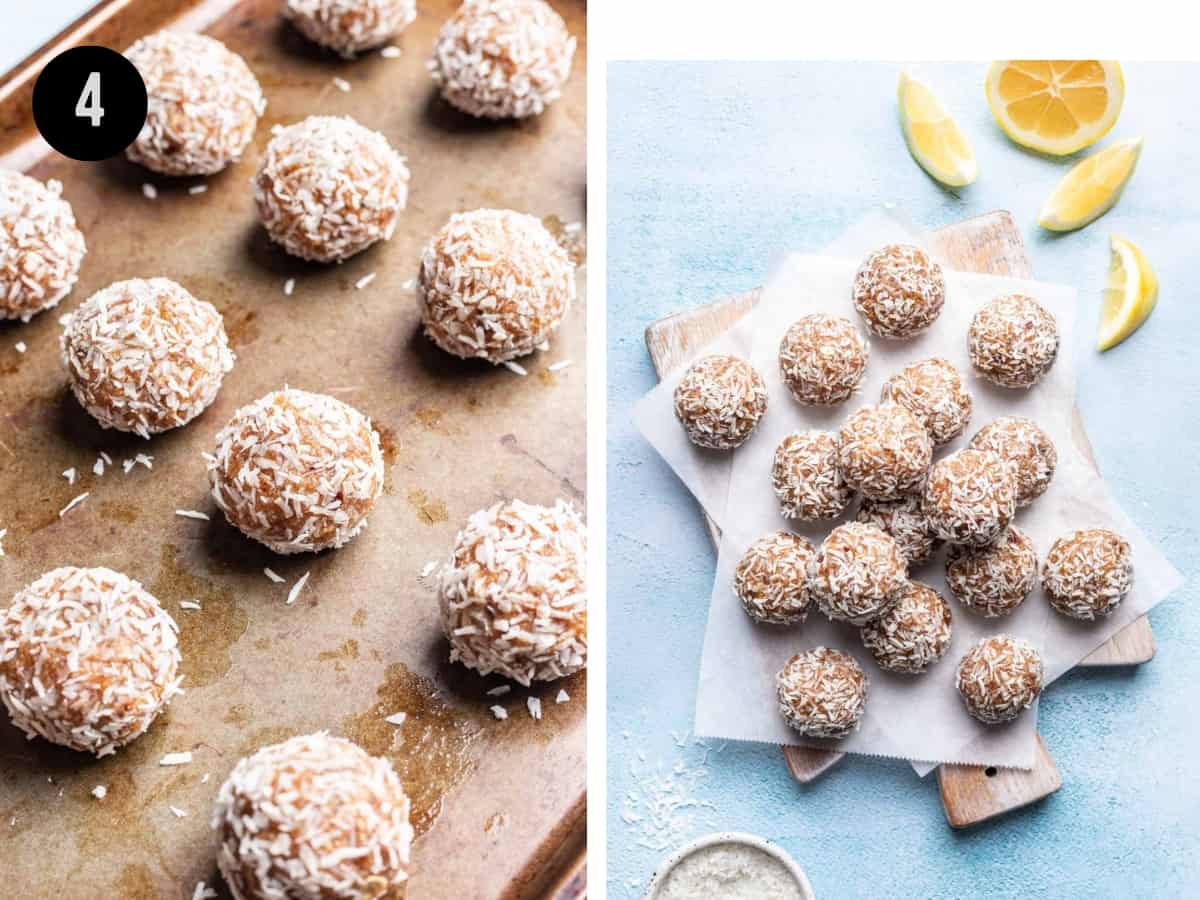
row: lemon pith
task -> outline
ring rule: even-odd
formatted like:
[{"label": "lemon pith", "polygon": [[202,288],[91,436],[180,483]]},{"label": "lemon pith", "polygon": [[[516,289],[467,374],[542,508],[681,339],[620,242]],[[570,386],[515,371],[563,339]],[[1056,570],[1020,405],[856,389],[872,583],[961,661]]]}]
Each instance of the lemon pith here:
[{"label": "lemon pith", "polygon": [[1119,62],[1099,60],[1010,61],[994,61],[989,68],[985,88],[990,109],[999,127],[1016,143],[1052,155],[1070,154],[1093,144],[1112,128],[1120,112],[1124,97],[1124,78]]},{"label": "lemon pith", "polygon": [[1044,228],[1055,231],[1068,231],[1081,228],[1103,215],[1116,203],[1137,165],[1144,140],[1139,137],[1114,144],[1087,157],[1071,169],[1056,186],[1039,215],[1038,223]]},{"label": "lemon pith", "polygon": [[902,72],[899,79],[897,97],[901,126],[907,146],[915,161],[934,179],[947,186],[964,186],[974,182],[978,173],[978,166],[966,138],[935,95],[923,84],[910,78],[906,72]]},{"label": "lemon pith", "polygon": [[1159,288],[1157,276],[1140,249],[1130,242],[1112,235],[1110,266],[1101,312],[1098,350],[1105,351],[1124,341],[1146,321],[1157,303]]}]

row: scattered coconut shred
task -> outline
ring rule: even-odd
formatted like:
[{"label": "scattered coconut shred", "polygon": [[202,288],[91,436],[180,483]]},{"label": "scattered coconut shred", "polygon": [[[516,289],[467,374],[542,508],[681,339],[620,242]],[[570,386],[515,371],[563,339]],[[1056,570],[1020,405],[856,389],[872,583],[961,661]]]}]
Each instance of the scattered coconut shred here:
[{"label": "scattered coconut shred", "polygon": [[272,568],[266,567],[263,571],[267,578],[274,583],[282,583],[286,580],[271,569]]},{"label": "scattered coconut shred", "polygon": [[357,280],[354,285],[356,290],[361,290],[370,284],[377,276],[377,272],[372,272]]},{"label": "scattered coconut shred", "polygon": [[682,751],[668,770],[661,761],[651,767],[646,764],[644,753],[639,753],[630,765],[631,787],[624,796],[620,818],[626,826],[638,833],[637,846],[658,852],[674,849],[712,822],[703,821],[705,811],[716,811],[714,804],[699,800],[697,796],[699,785],[710,774],[707,764],[710,754],[723,751],[724,746],[713,748],[699,738],[677,737],[676,744]]},{"label": "scattered coconut shred", "polygon": [[311,572],[307,572],[292,586],[285,604],[290,606],[294,603],[305,586],[310,576]]},{"label": "scattered coconut shred", "polygon": [[0,529],[0,557],[4,556],[3,544],[2,543],[4,538],[7,533],[7,529]]},{"label": "scattered coconut shred", "polygon": [[90,793],[98,800],[103,800],[107,794],[107,789],[105,785],[96,785]]},{"label": "scattered coconut shred", "polygon": [[73,467],[62,472],[62,476],[68,480],[69,485],[74,485],[76,477],[76,469]]},{"label": "scattered coconut shred", "polygon": [[530,716],[536,720],[541,720],[542,714],[541,702],[539,698],[533,697],[529,697],[527,700],[527,706]]},{"label": "scattered coconut shred", "polygon": [[180,517],[207,521],[211,518],[205,513],[193,510],[181,509],[175,509],[175,515]]},{"label": "scattered coconut shred", "polygon": [[398,712],[386,717],[385,722],[392,725],[399,726],[403,724],[407,717],[407,713],[403,712]]},{"label": "scattered coconut shred", "polygon": [[152,184],[148,183],[143,183],[142,188],[142,192],[145,197],[150,200],[156,200],[158,195],[156,187]]},{"label": "scattered coconut shred", "polygon": [[498,705],[494,705],[489,709],[497,720],[504,720],[508,718],[507,710],[502,706]]},{"label": "scattered coconut shred", "polygon": [[175,766],[189,764],[193,761],[193,754],[189,751],[182,751],[178,752],[171,752],[164,755],[159,762],[159,766]]},{"label": "scattered coconut shred", "polygon": [[339,77],[334,77],[332,81],[335,87],[340,91],[344,93],[349,93],[352,89],[352,85],[344,79]]},{"label": "scattered coconut shred", "polygon": [[196,884],[191,900],[211,900],[218,897],[218,893],[214,889],[207,887],[205,881],[201,881]]},{"label": "scattered coconut shred", "polygon": [[27,345],[22,341],[18,341],[15,345],[16,352],[23,354],[27,351]]},{"label": "scattered coconut shred", "polygon": [[69,511],[84,501],[90,494],[90,492],[84,492],[71,500],[59,513],[59,518],[61,518]]},{"label": "scattered coconut shred", "polygon": [[294,278],[289,278],[284,282],[283,289],[283,293],[287,296],[291,296],[294,291],[296,282]]},{"label": "scattered coconut shred", "polygon": [[205,193],[208,190],[208,186],[204,184],[199,184],[188,187],[188,191],[189,195],[196,195]]},{"label": "scattered coconut shred", "polygon": [[168,807],[172,814],[177,818],[183,818],[188,816],[187,812],[173,805],[169,805]]}]

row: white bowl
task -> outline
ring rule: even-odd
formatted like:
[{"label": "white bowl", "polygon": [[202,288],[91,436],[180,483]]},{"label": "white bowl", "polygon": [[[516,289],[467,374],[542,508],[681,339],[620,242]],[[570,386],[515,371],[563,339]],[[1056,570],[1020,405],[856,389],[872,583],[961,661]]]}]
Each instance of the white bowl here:
[{"label": "white bowl", "polygon": [[753,834],[736,832],[719,832],[705,835],[683,846],[666,857],[656,871],[643,895],[643,900],[655,900],[657,892],[669,874],[680,861],[697,851],[712,846],[722,844],[740,844],[754,847],[779,861],[794,878],[804,900],[815,900],[815,895],[805,874],[798,864],[787,852],[771,841]]}]

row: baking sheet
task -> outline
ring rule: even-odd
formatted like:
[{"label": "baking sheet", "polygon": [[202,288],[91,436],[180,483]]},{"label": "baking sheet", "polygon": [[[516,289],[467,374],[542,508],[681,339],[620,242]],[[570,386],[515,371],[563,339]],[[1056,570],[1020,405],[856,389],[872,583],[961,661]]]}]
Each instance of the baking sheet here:
[{"label": "baking sheet", "polygon": [[[1044,652],[1049,683],[1179,585],[1179,575],[1121,512],[1070,437],[1075,382],[1072,361],[1075,295],[1068,287],[949,271],[947,309],[929,332],[909,342],[872,341],[872,360],[860,392],[843,406],[827,410],[803,407],[791,400],[779,377],[776,358],[779,338],[794,319],[817,310],[855,317],[848,288],[861,256],[889,240],[919,241],[914,233],[885,215],[872,215],[837,244],[838,251],[856,250],[845,258],[792,256],[786,259],[771,278],[756,310],[731,332],[728,343],[753,361],[768,385],[768,412],[753,437],[724,463],[732,470],[728,488],[722,491],[716,461],[707,452],[677,454],[676,459],[692,458],[682,473],[723,530],[701,670],[696,716],[697,733],[722,738],[807,745],[920,760],[949,761],[1025,768],[1032,764],[1036,709],[1002,729],[983,726],[965,714],[952,684],[957,660],[982,635],[1003,631],[1028,638]],[[1112,619],[1091,625],[1076,624],[1052,613],[1038,589],[1012,617],[986,621],[952,602],[954,639],[944,659],[923,677],[905,678],[880,671],[862,647],[856,629],[833,624],[815,611],[804,626],[788,630],[755,625],[743,612],[732,590],[732,571],[745,548],[762,534],[789,525],[779,516],[769,477],[772,453],[780,438],[797,427],[835,429],[849,412],[876,399],[883,381],[907,363],[938,353],[969,374],[964,335],[973,311],[999,293],[1019,291],[1037,296],[1058,318],[1063,340],[1059,360],[1041,385],[1029,392],[1007,392],[967,375],[976,408],[966,434],[937,452],[939,457],[962,447],[980,426],[1001,414],[1027,415],[1040,423],[1055,441],[1061,460],[1050,489],[1034,505],[1019,512],[1014,522],[1028,532],[1042,556],[1056,536],[1083,525],[1107,525],[1133,540],[1137,574],[1134,590]],[[865,665],[872,679],[872,695],[860,731],[837,744],[800,738],[784,724],[774,707],[774,675],[793,652],[822,643],[849,651]],[[670,446],[669,427],[682,434],[669,407],[670,393],[685,367],[644,399],[636,417],[656,445]],[[914,569],[913,576],[949,596],[942,573],[944,550],[933,561]],[[792,525],[817,544],[832,525]],[[932,763],[917,763],[917,771],[925,775]]]},{"label": "baking sheet", "polygon": [[[536,689],[545,717],[532,721],[521,688],[500,700],[512,713],[504,723],[494,720],[486,690],[502,682],[448,664],[432,594],[417,576],[427,563],[444,557],[461,522],[476,509],[509,495],[544,504],[563,496],[582,507],[585,493],[585,269],[579,270],[579,298],[549,350],[522,360],[530,375],[447,357],[420,336],[412,282],[424,243],[452,212],[482,206],[513,207],[559,223],[584,222],[586,49],[585,4],[555,2],[580,44],[563,99],[532,123],[486,123],[460,117],[437,100],[424,65],[437,29],[456,4],[445,0],[422,2],[417,20],[394,42],[404,53],[396,60],[372,53],[350,63],[315,50],[281,21],[276,0],[237,2],[209,31],[247,59],[268,96],[268,109],[241,163],[210,179],[161,179],[119,159],[91,165],[48,156],[30,174],[61,179],[90,246],[78,286],[59,308],[26,324],[0,324],[0,528],[8,528],[0,570],[0,599],[57,564],[102,565],[126,571],[156,594],[181,626],[186,693],[133,745],[102,761],[29,741],[0,716],[0,856],[5,896],[71,898],[189,898],[201,878],[227,896],[216,873],[208,814],[218,786],[242,754],[295,733],[327,728],[391,759],[413,794],[418,829],[411,896],[437,898],[540,896],[542,879],[584,827],[586,779],[586,675]],[[227,527],[209,499],[201,454],[237,407],[285,383],[334,395],[367,412],[384,437],[388,482],[366,530],[341,551],[280,558]],[[212,408],[189,426],[147,441],[101,429],[71,400],[57,356],[58,317],[120,277],[169,276],[222,311],[238,360]],[[269,244],[257,222],[249,182],[273,127],[313,113],[348,114],[383,133],[407,157],[413,174],[409,204],[392,239],[339,266],[315,266],[289,258]],[[175,769],[157,765],[164,753],[191,749],[195,762]],[[120,33],[136,38],[137,1],[123,6]],[[312,572],[295,606],[284,605],[291,583]],[[91,474],[101,450],[117,463],[101,476]],[[154,458],[124,474],[120,464],[139,452]],[[211,522],[178,518],[174,509],[207,511]],[[85,490],[91,495],[60,519],[57,512]],[[409,714],[400,730],[382,720],[399,710]],[[287,580],[275,585],[262,574],[267,565]],[[59,474],[72,466],[80,474],[73,487]],[[157,200],[143,197],[142,183],[157,185]],[[360,291],[353,284],[372,271],[378,276]],[[89,793],[99,783],[109,788],[102,802]],[[202,611],[180,609],[184,599],[198,600]],[[334,76],[350,82],[348,94],[333,87]]]}]

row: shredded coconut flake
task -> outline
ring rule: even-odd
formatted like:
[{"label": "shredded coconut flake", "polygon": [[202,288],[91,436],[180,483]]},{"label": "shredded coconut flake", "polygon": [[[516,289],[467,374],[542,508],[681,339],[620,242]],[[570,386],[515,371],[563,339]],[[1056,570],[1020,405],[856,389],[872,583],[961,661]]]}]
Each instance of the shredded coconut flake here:
[{"label": "shredded coconut flake", "polygon": [[189,187],[188,191],[189,195],[196,195],[205,193],[208,189],[207,184],[197,184]]},{"label": "shredded coconut flake", "polygon": [[91,794],[96,798],[102,800],[107,796],[107,788],[103,785],[97,785],[92,789]]},{"label": "shredded coconut flake", "polygon": [[193,754],[189,751],[180,751],[166,754],[160,759],[159,766],[175,766],[188,764],[193,761]]},{"label": "shredded coconut flake", "polygon": [[398,726],[403,724],[407,717],[407,713],[403,712],[398,712],[385,718],[385,721],[389,724]]},{"label": "shredded coconut flake", "polygon": [[218,896],[217,892],[213,889],[207,887],[205,881],[199,881],[196,886],[192,896],[192,900],[212,900]]},{"label": "shredded coconut flake", "polygon": [[508,716],[507,710],[503,706],[497,705],[493,705],[490,709],[492,713],[497,720],[505,720]]},{"label": "shredded coconut flake", "polygon": [[525,376],[528,374],[526,369],[522,366],[514,361],[508,360],[502,364],[511,371],[520,376]]},{"label": "shredded coconut flake", "polygon": [[71,500],[59,513],[59,517],[61,518],[69,511],[84,501],[89,496],[90,492],[84,492]]},{"label": "shredded coconut flake", "polygon": [[180,818],[187,817],[188,813],[181,809],[172,805],[169,805],[169,809],[175,817]]},{"label": "shredded coconut flake", "polygon": [[193,600],[184,600],[179,603],[180,609],[191,610],[202,610],[201,604]]},{"label": "shredded coconut flake", "polygon": [[401,48],[393,45],[383,47],[380,51],[380,56],[387,59],[399,58],[402,54]]},{"label": "shredded coconut flake", "polygon": [[540,720],[542,717],[542,709],[540,699],[536,697],[529,697],[527,700],[527,705],[528,711],[531,717],[536,720]]},{"label": "shredded coconut flake", "polygon": [[503,696],[509,693],[512,689],[510,685],[501,685],[486,691],[488,696],[496,697]]},{"label": "shredded coconut flake", "polygon": [[359,290],[364,288],[372,282],[377,276],[377,272],[371,272],[356,281],[354,285],[355,289]]},{"label": "shredded coconut flake", "polygon": [[339,77],[334,77],[332,80],[335,87],[340,91],[344,93],[348,93],[353,89],[350,83],[344,79]]},{"label": "shredded coconut flake", "polygon": [[570,697],[565,689],[560,689],[555,699],[555,704],[561,704],[569,701]]},{"label": "shredded coconut flake", "polygon": [[26,352],[27,346],[24,341],[18,341],[15,345],[15,349],[17,352],[22,354]]},{"label": "shredded coconut flake", "polygon": [[142,193],[147,199],[154,200],[156,199],[158,195],[155,186],[149,183],[143,183],[142,188]]},{"label": "shredded coconut flake", "polygon": [[309,579],[311,572],[306,572],[292,587],[287,598],[286,605],[292,605],[296,600]]},{"label": "shredded coconut flake", "polygon": [[67,479],[70,485],[74,485],[76,477],[76,469],[72,467],[62,471],[62,476]]},{"label": "shredded coconut flake", "polygon": [[282,583],[286,580],[268,567],[263,570],[268,579],[275,583]]},{"label": "shredded coconut flake", "polygon": [[294,278],[289,278],[284,282],[283,291],[286,296],[290,296],[293,294],[296,282]]},{"label": "shredded coconut flake", "polygon": [[175,509],[175,515],[177,516],[186,518],[203,520],[207,521],[211,518],[205,513],[193,510],[181,509]]},{"label": "shredded coconut flake", "polygon": [[572,360],[566,359],[552,364],[548,366],[548,370],[552,372],[560,371],[567,368],[572,365]]}]

